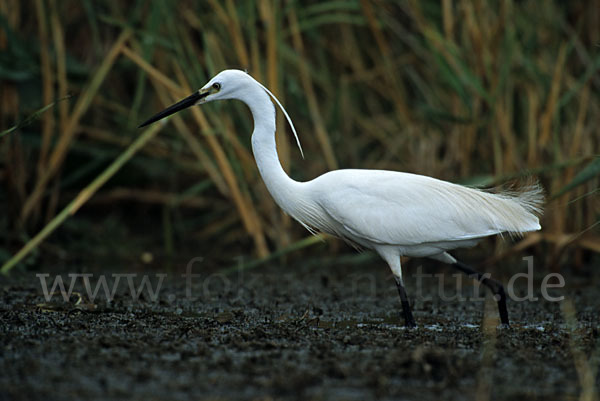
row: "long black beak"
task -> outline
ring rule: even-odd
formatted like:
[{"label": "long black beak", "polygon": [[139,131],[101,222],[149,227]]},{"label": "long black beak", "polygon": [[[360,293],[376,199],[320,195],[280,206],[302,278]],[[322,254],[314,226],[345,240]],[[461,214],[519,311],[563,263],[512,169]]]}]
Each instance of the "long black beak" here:
[{"label": "long black beak", "polygon": [[201,99],[209,95],[210,91],[202,92],[198,91],[176,103],[155,115],[137,127],[141,128],[175,113],[189,107],[194,105]]}]

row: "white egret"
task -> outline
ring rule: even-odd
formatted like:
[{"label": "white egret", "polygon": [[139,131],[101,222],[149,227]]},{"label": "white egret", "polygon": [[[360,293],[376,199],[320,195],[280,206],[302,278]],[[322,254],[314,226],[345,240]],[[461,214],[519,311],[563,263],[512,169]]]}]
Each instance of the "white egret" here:
[{"label": "white egret", "polygon": [[277,153],[275,137],[276,127],[275,109],[270,97],[280,106],[291,127],[301,152],[300,143],[292,122],[284,108],[271,92],[245,72],[237,70],[225,70],[218,74],[198,91],[154,116],[140,126],[145,126],[190,106],[216,100],[239,99],[249,107],[254,120],[254,129],[251,139],[254,156],[263,180],[276,203],[286,212],[311,232],[324,232],[343,239],[356,246],[374,250],[387,262],[394,275],[401,301],[405,324],[412,328],[415,324],[402,278],[400,257],[404,255],[412,257],[427,257],[450,264],[467,274],[471,275],[490,288],[498,305],[501,324],[509,325],[505,292],[502,284],[458,261],[446,251],[457,248],[474,246],[484,237],[505,233],[518,234],[541,229],[538,218],[543,197],[539,185],[530,186],[517,192],[495,194],[443,181],[426,176],[393,171],[346,169],[328,172],[308,182],[298,182],[290,178],[281,166]]}]

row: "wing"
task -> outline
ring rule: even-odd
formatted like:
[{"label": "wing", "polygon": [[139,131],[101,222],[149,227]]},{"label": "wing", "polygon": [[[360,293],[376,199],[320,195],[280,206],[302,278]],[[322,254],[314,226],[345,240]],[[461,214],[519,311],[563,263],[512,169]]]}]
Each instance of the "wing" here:
[{"label": "wing", "polygon": [[405,173],[377,170],[336,170],[311,181],[318,203],[334,224],[339,235],[358,238],[381,244],[410,245],[435,242],[473,239],[505,232],[518,233],[540,229],[538,218],[532,213],[536,207],[537,198],[522,196],[497,195],[424,176]]}]

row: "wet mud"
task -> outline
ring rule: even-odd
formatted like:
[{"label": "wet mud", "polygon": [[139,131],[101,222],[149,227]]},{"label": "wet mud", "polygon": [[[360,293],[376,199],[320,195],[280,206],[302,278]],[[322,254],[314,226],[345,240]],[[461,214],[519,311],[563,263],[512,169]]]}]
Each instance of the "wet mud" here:
[{"label": "wet mud", "polygon": [[[406,279],[418,329],[403,328],[395,285],[388,271],[377,262],[375,267],[362,266],[308,267],[263,267],[242,274],[182,276],[185,271],[164,274],[160,287],[157,273],[138,271],[136,276],[122,276],[110,303],[100,287],[95,297],[90,297],[83,279],[78,277],[66,302],[57,287],[51,292],[56,274],[43,277],[27,271],[0,280],[0,399],[15,400],[176,400],[199,399],[222,400],[344,400],[537,399],[552,400],[575,399],[598,384],[599,296],[594,280],[565,274],[566,287],[552,290],[554,296],[565,296],[567,301],[551,302],[543,299],[539,285],[541,277],[536,277],[534,293],[538,301],[509,301],[511,328],[497,328],[497,310],[491,297],[482,289],[483,299],[472,300],[477,289],[465,278],[457,292],[455,278],[450,270],[431,269],[431,273],[444,275],[442,288],[435,275],[418,284],[413,274]],[[110,288],[116,279],[112,271],[86,272],[92,291],[103,273]],[[136,300],[128,281],[136,288],[150,283]],[[71,278],[64,272],[62,278],[68,290]],[[42,279],[47,281],[47,290],[45,299]],[[142,283],[143,274],[148,274],[148,283]]]}]

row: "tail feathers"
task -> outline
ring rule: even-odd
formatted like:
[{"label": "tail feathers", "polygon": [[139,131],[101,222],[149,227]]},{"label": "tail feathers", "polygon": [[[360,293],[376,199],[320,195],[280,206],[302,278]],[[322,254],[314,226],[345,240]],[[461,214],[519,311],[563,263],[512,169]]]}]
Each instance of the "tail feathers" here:
[{"label": "tail feathers", "polygon": [[504,200],[504,207],[495,209],[502,217],[500,220],[499,229],[512,235],[519,235],[525,232],[534,231],[541,229],[538,218],[542,213],[542,208],[544,201],[544,190],[538,182],[534,182],[516,189],[504,190],[493,195]]}]

